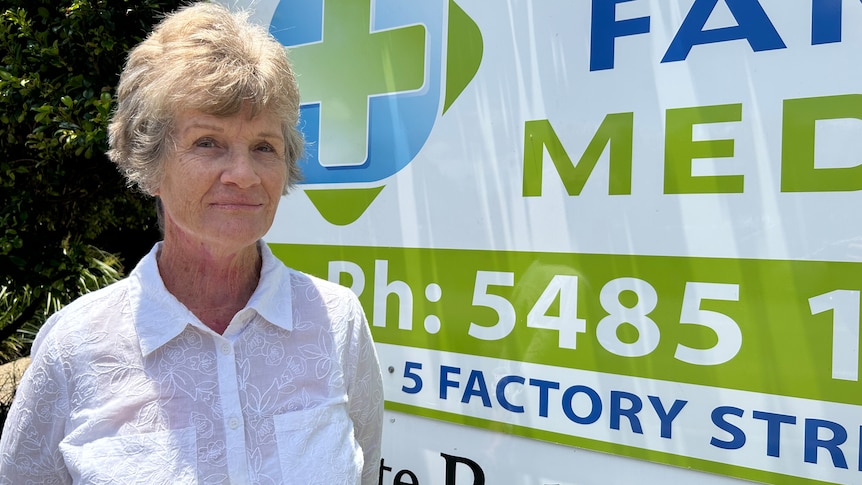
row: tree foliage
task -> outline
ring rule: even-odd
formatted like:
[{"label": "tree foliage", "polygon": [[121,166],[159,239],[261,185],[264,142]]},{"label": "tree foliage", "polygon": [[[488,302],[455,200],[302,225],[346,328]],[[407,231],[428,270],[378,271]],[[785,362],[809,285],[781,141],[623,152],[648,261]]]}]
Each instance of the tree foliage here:
[{"label": "tree foliage", "polygon": [[0,363],[27,351],[27,340],[50,313],[81,294],[121,278],[124,261],[133,265],[158,237],[153,207],[148,198],[126,187],[124,180],[106,156],[106,127],[114,102],[114,89],[128,50],[142,39],[163,13],[174,10],[181,2],[174,0],[4,0],[0,20],[0,343]]}]

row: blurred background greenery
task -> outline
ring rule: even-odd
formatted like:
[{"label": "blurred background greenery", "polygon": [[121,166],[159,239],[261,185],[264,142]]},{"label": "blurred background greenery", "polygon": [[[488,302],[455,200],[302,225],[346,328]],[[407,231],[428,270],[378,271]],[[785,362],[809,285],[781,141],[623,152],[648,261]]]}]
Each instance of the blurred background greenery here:
[{"label": "blurred background greenery", "polygon": [[[104,153],[107,147],[106,127],[114,102],[114,89],[129,49],[143,39],[162,15],[185,3],[175,0],[1,0],[0,5],[0,365],[28,356],[33,337],[48,316],[76,297],[120,279],[160,237],[151,199],[129,188]],[[0,393],[0,424],[4,419],[12,393]],[[0,376],[0,389],[15,385],[17,371]]]}]

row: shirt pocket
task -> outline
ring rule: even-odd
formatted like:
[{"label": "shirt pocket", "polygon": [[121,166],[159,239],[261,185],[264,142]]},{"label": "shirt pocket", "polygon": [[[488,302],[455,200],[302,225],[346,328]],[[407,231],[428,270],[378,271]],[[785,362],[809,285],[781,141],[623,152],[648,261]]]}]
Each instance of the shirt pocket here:
[{"label": "shirt pocket", "polygon": [[363,467],[363,455],[354,437],[353,424],[347,412],[346,403],[337,403],[314,408],[273,416],[279,456],[284,482],[297,485],[326,484],[359,484]]},{"label": "shirt pocket", "polygon": [[63,443],[60,447],[75,483],[124,484],[146,484],[173,483],[196,484],[196,433],[194,427],[141,434],[100,438],[79,446]]}]

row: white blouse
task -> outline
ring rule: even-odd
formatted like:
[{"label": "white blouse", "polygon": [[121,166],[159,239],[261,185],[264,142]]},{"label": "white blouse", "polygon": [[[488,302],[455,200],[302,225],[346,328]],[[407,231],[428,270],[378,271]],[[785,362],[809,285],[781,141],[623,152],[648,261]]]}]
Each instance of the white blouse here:
[{"label": "white blouse", "polygon": [[285,267],[264,244],[260,244],[263,260],[259,285],[244,309],[237,313],[222,336],[210,330],[164,288],[156,262],[157,244],[125,280],[81,297],[51,317],[35,339],[30,366],[20,385],[0,439],[0,484],[48,483],[149,484],[374,484],[378,482],[383,401],[380,369],[365,316],[355,296],[348,289]]}]

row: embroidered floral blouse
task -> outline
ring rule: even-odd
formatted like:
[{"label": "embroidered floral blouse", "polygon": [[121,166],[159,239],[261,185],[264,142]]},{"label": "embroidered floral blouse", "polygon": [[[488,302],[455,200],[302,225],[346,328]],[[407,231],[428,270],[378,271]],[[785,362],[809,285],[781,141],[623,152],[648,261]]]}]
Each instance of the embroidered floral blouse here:
[{"label": "embroidered floral blouse", "polygon": [[50,483],[147,484],[377,484],[382,426],[382,386],[378,362],[366,319],[355,296],[345,288],[285,267],[264,244],[260,244],[263,260],[259,285],[246,307],[235,316],[222,336],[210,330],[164,288],[156,263],[157,244],[125,280],[82,297],[49,318],[33,345],[32,363],[20,385],[0,442],[0,484]]}]

